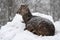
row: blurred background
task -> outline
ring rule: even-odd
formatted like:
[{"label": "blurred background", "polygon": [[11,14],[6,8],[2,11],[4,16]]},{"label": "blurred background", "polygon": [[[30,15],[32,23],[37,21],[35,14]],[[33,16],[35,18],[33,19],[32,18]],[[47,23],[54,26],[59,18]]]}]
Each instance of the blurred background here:
[{"label": "blurred background", "polygon": [[53,17],[54,21],[56,21],[60,20],[60,0],[0,0],[0,26],[5,25],[8,21],[12,21],[12,20],[15,15],[21,4],[28,4],[31,11],[32,12],[39,12],[47,15],[51,15]]}]

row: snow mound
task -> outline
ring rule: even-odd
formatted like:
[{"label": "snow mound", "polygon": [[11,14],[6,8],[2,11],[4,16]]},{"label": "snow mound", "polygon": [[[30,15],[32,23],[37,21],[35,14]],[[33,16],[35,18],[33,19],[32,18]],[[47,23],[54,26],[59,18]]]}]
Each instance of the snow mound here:
[{"label": "snow mound", "polygon": [[60,28],[59,30],[60,26],[59,28],[60,24],[59,26],[60,22],[60,21],[58,21],[54,23],[53,18],[49,15],[41,14],[37,12],[38,13],[31,13],[34,15],[43,17],[48,19],[51,20],[54,24],[56,28],[56,34],[53,36],[39,36],[35,35],[27,30],[25,31],[24,32],[25,24],[21,22],[23,21],[23,20],[21,15],[17,14],[15,15],[14,19],[10,22],[8,22],[4,27],[3,25],[0,31],[0,40],[60,40]]},{"label": "snow mound", "polygon": [[38,16],[48,19],[53,22],[54,22],[52,16],[39,13],[40,12],[35,12],[37,13],[32,13],[32,15]]}]

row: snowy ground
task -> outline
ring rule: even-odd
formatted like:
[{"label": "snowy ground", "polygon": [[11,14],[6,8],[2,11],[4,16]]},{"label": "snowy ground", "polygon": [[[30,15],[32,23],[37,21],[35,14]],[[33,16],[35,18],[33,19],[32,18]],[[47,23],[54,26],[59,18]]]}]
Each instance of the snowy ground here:
[{"label": "snowy ground", "polygon": [[54,24],[56,29],[56,32],[54,36],[39,36],[35,35],[32,33],[26,30],[27,31],[24,31],[25,25],[25,24],[21,22],[23,21],[21,15],[17,14],[15,16],[13,20],[11,21],[13,22],[8,22],[4,27],[3,25],[0,31],[0,40],[60,40],[60,21],[57,21],[54,23],[53,18],[49,15],[41,14],[37,12],[37,13],[34,14],[33,12],[33,16],[34,15],[43,17],[48,19],[52,21]]}]

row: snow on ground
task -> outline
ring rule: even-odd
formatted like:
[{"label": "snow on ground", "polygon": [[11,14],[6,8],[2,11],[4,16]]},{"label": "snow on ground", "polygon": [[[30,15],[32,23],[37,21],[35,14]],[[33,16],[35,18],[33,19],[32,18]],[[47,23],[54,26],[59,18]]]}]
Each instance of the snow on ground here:
[{"label": "snow on ground", "polygon": [[25,31],[24,32],[25,24],[21,22],[23,21],[21,15],[17,14],[15,15],[14,19],[10,22],[8,22],[4,27],[3,25],[0,31],[0,40],[60,40],[60,24],[59,26],[60,22],[60,21],[57,21],[54,23],[53,18],[49,15],[41,14],[37,12],[38,13],[33,13],[33,15],[40,16],[48,19],[52,21],[54,24],[56,29],[56,34],[53,36],[39,36],[35,35],[27,30]]}]

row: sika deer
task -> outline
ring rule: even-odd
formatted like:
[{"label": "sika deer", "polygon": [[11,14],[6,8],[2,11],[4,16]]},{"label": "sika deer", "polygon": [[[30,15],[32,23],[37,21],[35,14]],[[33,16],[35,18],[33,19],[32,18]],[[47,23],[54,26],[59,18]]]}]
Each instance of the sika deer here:
[{"label": "sika deer", "polygon": [[49,36],[53,36],[55,33],[55,28],[53,24],[50,20],[37,16],[33,16],[30,11],[27,5],[21,5],[21,6],[17,12],[17,13],[21,14],[24,21],[26,25],[25,31],[26,30],[27,30],[37,35],[42,35],[45,36],[43,35]]}]

